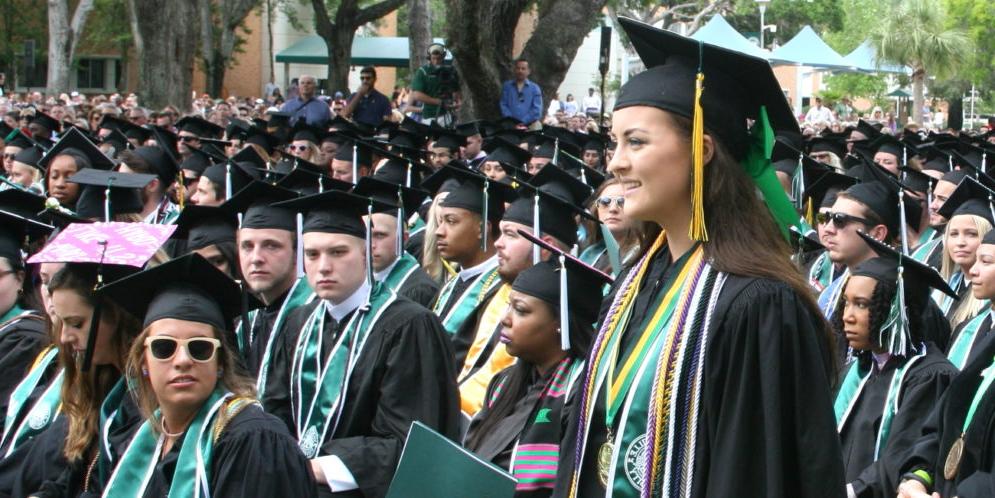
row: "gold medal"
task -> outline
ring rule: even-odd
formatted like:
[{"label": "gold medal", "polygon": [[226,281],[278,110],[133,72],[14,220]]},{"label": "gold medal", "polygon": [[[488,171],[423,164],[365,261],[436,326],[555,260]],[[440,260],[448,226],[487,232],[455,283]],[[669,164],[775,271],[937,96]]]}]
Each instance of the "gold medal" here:
[{"label": "gold medal", "polygon": [[955,441],[951,447],[946,459],[944,467],[944,476],[946,480],[951,481],[956,477],[962,457],[964,448],[964,437],[963,432]]},{"label": "gold medal", "polygon": [[609,437],[609,440],[602,444],[599,449],[597,462],[598,464],[598,476],[602,485],[607,489],[608,485],[608,478],[612,462],[613,446]]}]

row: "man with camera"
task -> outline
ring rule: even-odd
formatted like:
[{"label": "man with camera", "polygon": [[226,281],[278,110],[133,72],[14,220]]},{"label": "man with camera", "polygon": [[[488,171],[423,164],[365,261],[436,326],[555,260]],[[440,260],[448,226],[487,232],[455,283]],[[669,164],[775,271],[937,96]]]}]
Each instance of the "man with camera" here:
[{"label": "man with camera", "polygon": [[444,126],[451,124],[455,117],[450,112],[459,109],[459,80],[455,69],[450,65],[443,65],[446,50],[443,45],[436,43],[429,46],[429,63],[419,68],[414,74],[411,85],[412,93],[411,99],[413,103],[419,103],[423,106],[421,112],[422,123],[429,124],[434,122]]}]

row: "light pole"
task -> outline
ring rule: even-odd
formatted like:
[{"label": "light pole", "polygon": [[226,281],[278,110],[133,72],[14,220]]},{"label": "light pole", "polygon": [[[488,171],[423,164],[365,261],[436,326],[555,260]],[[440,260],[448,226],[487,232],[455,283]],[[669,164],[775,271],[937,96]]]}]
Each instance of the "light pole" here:
[{"label": "light pole", "polygon": [[764,32],[766,28],[765,19],[765,13],[768,3],[772,0],[755,0],[758,6],[760,14],[760,21],[759,44],[760,48],[763,49],[765,45],[764,38]]}]

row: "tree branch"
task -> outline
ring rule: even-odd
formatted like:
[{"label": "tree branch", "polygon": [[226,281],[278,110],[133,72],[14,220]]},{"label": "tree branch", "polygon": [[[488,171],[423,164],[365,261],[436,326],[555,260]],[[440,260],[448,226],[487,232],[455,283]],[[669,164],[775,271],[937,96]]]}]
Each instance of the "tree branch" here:
[{"label": "tree branch", "polygon": [[74,12],[70,25],[70,33],[71,37],[69,57],[71,62],[74,57],[76,49],[80,39],[88,16],[94,5],[94,0],[81,0]]},{"label": "tree branch", "polygon": [[355,17],[357,26],[361,26],[368,23],[372,22],[385,16],[397,9],[406,2],[403,0],[384,0],[376,4],[360,9]]},{"label": "tree branch", "polygon": [[312,4],[315,17],[315,26],[317,34],[326,39],[331,37],[334,30],[335,26],[330,17],[326,6],[324,0],[312,0]]}]

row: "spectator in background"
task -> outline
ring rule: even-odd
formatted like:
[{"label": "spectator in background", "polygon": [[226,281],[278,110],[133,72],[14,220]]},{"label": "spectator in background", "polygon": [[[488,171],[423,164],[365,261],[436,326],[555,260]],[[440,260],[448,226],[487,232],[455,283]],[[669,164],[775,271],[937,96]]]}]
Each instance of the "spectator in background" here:
[{"label": "spectator in background", "polygon": [[298,96],[287,101],[281,108],[282,112],[290,113],[290,123],[292,127],[300,119],[304,119],[309,126],[324,127],[331,118],[330,107],[324,102],[316,98],[317,81],[315,77],[310,75],[301,75],[298,79]]},{"label": "spectator in background", "polygon": [[849,98],[843,97],[835,106],[833,110],[836,115],[837,120],[844,121],[849,121],[851,116],[853,113],[853,109]]},{"label": "spectator in background", "polygon": [[543,114],[542,91],[537,84],[528,79],[530,72],[529,62],[525,58],[520,58],[515,61],[514,75],[515,79],[504,82],[500,100],[500,106],[503,117],[512,117],[529,127],[534,128],[541,124],[539,121]]},{"label": "spectator in background", "polygon": [[391,114],[391,104],[389,99],[375,88],[376,78],[376,72],[373,66],[365,66],[360,72],[360,78],[361,84],[359,88],[350,98],[341,115],[346,118],[351,118],[356,122],[375,127],[379,125]]},{"label": "spectator in background", "polygon": [[805,122],[814,124],[818,123],[829,124],[834,121],[832,113],[828,108],[824,106],[821,98],[815,96],[815,103],[808,111],[805,116]]},{"label": "spectator in background", "polygon": [[575,100],[573,94],[568,94],[565,101],[563,105],[563,110],[567,118],[571,117],[577,114],[578,110],[578,104]]},{"label": "spectator in background", "polygon": [[601,106],[602,104],[600,95],[596,94],[594,88],[589,88],[588,93],[583,102],[583,110],[586,115],[591,118],[597,118],[601,110]]},{"label": "spectator in background", "polygon": [[5,73],[1,72],[0,73],[0,96],[4,96],[5,94],[5,90],[6,78]]},{"label": "spectator in background", "polygon": [[561,112],[563,107],[561,101],[560,103],[558,92],[554,92],[552,99],[547,107],[546,114],[548,118],[557,118],[557,113]]}]

